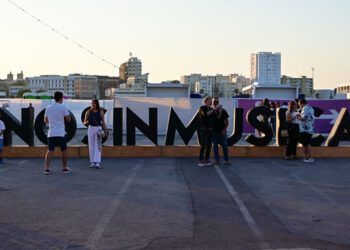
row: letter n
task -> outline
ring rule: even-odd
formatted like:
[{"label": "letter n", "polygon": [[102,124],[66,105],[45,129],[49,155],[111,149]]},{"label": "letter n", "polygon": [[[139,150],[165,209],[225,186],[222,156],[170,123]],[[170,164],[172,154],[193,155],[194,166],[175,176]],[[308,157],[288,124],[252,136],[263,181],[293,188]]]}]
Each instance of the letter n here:
[{"label": "letter n", "polygon": [[4,144],[8,146],[12,146],[12,135],[11,131],[14,131],[26,144],[30,146],[34,146],[34,108],[31,107],[27,108],[22,108],[21,113],[22,123],[16,119],[17,118],[6,109],[0,107],[1,118],[4,123],[6,128],[4,136]]},{"label": "letter n", "polygon": [[189,143],[194,133],[197,132],[197,136],[199,139],[200,133],[200,126],[198,112],[195,115],[192,119],[187,127],[184,126],[184,125],[176,113],[173,108],[172,109],[171,107],[166,136],[166,140],[165,145],[174,145],[176,130],[180,136],[185,144],[186,146]]},{"label": "letter n", "polygon": [[136,139],[136,128],[138,129],[149,139],[156,145],[158,145],[157,141],[158,139],[157,128],[158,130],[157,121],[157,108],[149,108],[149,125],[148,125],[134,113],[131,109],[128,108],[126,109],[127,113],[127,145],[135,145]]}]

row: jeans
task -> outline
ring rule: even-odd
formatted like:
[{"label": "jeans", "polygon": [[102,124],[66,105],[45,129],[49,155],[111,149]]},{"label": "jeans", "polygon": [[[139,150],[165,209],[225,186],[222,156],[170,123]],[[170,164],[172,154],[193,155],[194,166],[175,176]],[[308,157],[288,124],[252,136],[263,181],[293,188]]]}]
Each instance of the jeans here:
[{"label": "jeans", "polygon": [[219,162],[219,154],[218,145],[220,144],[223,150],[224,158],[225,161],[229,161],[228,154],[227,138],[226,131],[224,135],[220,133],[214,132],[213,139],[213,143],[214,155],[215,161]]},{"label": "jeans", "polygon": [[[207,128],[201,128],[201,137],[200,144],[201,142],[200,149],[200,153],[199,160],[201,161],[206,160],[204,161],[208,161],[210,157],[211,148],[212,144],[212,130]],[[204,156],[204,152],[205,154],[205,159]]]},{"label": "jeans", "polygon": [[285,155],[289,157],[290,156],[296,156],[296,150],[298,141],[299,133],[299,125],[297,124],[288,124],[288,138],[287,142],[286,151]]}]

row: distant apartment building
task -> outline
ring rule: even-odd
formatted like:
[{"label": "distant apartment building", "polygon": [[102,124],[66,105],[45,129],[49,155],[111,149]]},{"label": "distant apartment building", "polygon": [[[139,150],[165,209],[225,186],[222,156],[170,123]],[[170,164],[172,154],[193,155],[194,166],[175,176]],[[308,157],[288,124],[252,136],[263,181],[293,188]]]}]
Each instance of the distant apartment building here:
[{"label": "distant apartment building", "polygon": [[42,76],[34,77],[28,77],[27,76],[26,81],[30,90],[33,92],[43,91],[53,95],[55,91],[60,91],[64,93],[66,95],[70,97],[74,97],[76,96],[75,91],[75,80],[76,76],[74,75],[65,76],[53,75],[40,75]]},{"label": "distant apartment building", "polygon": [[132,77],[138,80],[141,80],[146,83],[148,82],[148,74],[142,74],[142,64],[141,60],[136,57],[130,57],[128,61],[120,65],[119,70],[119,77],[122,82],[126,82],[130,77]]},{"label": "distant apartment building", "polygon": [[100,95],[98,85],[98,80],[96,76],[82,75],[77,74],[73,75],[75,79],[75,97],[79,99],[86,99],[99,98]]},{"label": "distant apartment building", "polygon": [[291,87],[295,87],[299,89],[298,90],[299,94],[303,94],[307,97],[312,97],[314,92],[313,79],[305,76],[302,76],[298,78],[296,77],[292,77],[283,75],[281,78],[281,84],[290,85]]},{"label": "distant apartment building", "polygon": [[343,84],[338,86],[336,89],[337,94],[350,94],[350,83],[346,84]]},{"label": "distant apartment building", "polygon": [[14,98],[15,98],[19,95],[17,94],[22,90],[24,90],[28,87],[24,86],[10,86],[8,87],[9,97]]},{"label": "distant apartment building", "polygon": [[200,80],[195,83],[195,91],[193,92],[199,93],[204,96],[212,96],[213,94],[213,84],[210,82],[206,80]]},{"label": "distant apartment building", "polygon": [[221,74],[213,75],[209,75],[205,76],[200,74],[192,74],[186,75],[181,77],[181,82],[190,86],[191,93],[199,93],[205,96],[216,96],[229,98],[241,92],[244,87],[250,84],[250,79],[238,74],[223,75]]},{"label": "distant apartment building", "polygon": [[119,87],[120,83],[120,81],[119,77],[115,77],[107,76],[96,75],[98,84],[99,96],[97,97],[102,99],[107,97],[105,93],[107,92],[105,91],[112,88],[116,89],[115,88]]},{"label": "distant apartment building", "polygon": [[260,85],[276,85],[281,83],[281,53],[263,52],[259,52],[251,55],[251,82],[252,84],[256,82]]}]

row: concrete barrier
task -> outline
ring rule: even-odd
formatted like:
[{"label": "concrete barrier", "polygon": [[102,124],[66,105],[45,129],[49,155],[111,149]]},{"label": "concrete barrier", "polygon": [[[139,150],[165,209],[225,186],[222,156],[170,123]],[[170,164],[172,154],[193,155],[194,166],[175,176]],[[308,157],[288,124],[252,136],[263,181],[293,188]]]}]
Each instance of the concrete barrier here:
[{"label": "concrete barrier", "polygon": [[[138,158],[147,157],[157,158],[168,157],[198,157],[199,150],[199,146],[118,146],[103,146],[103,157],[114,158],[129,157],[133,158],[140,157]],[[233,147],[229,147],[229,153],[230,157],[257,158],[279,158],[284,156],[285,147],[269,146],[265,147],[243,146],[235,146]],[[13,146],[11,147],[4,147],[3,156],[5,158],[33,158],[44,157],[47,150],[47,146],[38,146],[34,147],[22,146]],[[318,158],[346,158],[350,157],[350,146],[340,146],[336,147],[313,147],[312,149],[313,157]],[[70,158],[88,157],[88,146],[68,146],[68,153]],[[302,156],[303,149],[299,147],[297,152],[298,156]],[[58,147],[54,154],[55,157],[60,156],[60,151]]]}]

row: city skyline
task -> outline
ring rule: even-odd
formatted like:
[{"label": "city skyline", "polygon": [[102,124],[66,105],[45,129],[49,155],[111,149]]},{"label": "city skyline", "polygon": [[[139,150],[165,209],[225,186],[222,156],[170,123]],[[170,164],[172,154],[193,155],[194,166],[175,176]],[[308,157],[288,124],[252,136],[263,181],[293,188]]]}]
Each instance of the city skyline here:
[{"label": "city skyline", "polygon": [[[69,2],[65,0],[49,2],[41,0],[33,1],[15,0],[18,4],[72,39],[79,42],[118,66],[127,60],[130,51],[143,61],[143,72],[150,73],[150,83],[176,79],[191,73],[201,73],[205,75],[237,73],[250,77],[250,54],[261,51],[282,52],[282,74],[297,77],[301,75],[313,76],[311,68],[315,66],[315,89],[334,88],[338,85],[349,82],[347,59],[350,55],[350,31],[346,28],[350,22],[347,12],[350,8],[350,2],[339,0],[335,6],[330,0],[321,0],[315,3],[300,1],[285,1],[269,0],[263,2],[258,0],[238,1],[180,1],[168,3],[158,0],[144,2],[136,0],[130,1],[79,1]],[[10,71],[15,74],[23,70],[26,76],[33,76],[45,74],[59,74],[66,75],[71,73],[119,75],[119,69],[111,66],[90,55],[51,31],[6,1],[1,1],[0,6],[3,11],[0,19],[3,37],[1,49],[2,59],[0,63],[0,78],[5,78]]]}]

